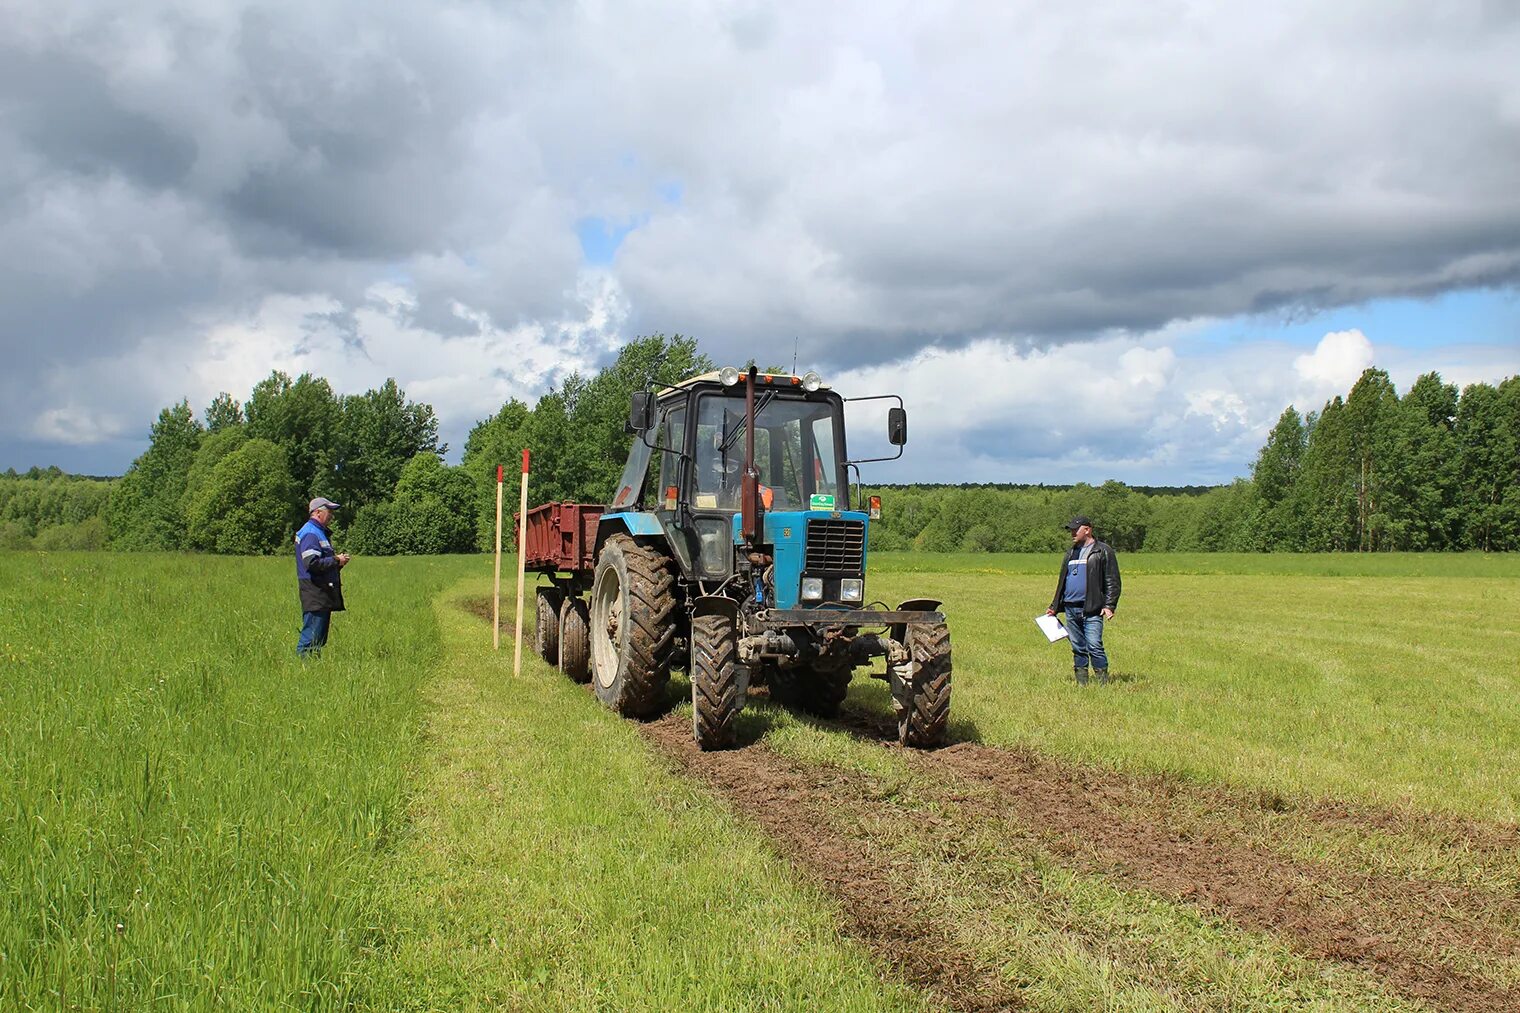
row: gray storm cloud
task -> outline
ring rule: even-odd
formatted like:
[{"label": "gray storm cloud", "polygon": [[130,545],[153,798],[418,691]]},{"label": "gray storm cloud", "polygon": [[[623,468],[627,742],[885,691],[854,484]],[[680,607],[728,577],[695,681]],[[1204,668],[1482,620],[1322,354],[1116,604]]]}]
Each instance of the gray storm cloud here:
[{"label": "gray storm cloud", "polygon": [[[142,354],[170,369],[216,325],[245,321],[271,296],[322,297],[352,315],[378,283],[404,285],[409,326],[453,341],[530,324],[573,357],[607,345],[559,322],[591,320],[586,273],[607,273],[628,311],[608,326],[698,334],[715,357],[739,359],[798,337],[812,362],[843,369],[988,337],[1042,345],[1193,318],[1330,306],[1385,296],[1515,284],[1520,270],[1520,15],[1508,4],[1093,5],[856,3],[785,9],[764,3],[501,5],[11,3],[0,50],[0,443],[94,432],[85,422],[52,428],[73,366]],[[607,264],[586,264],[574,230],[586,218],[637,223]],[[98,392],[100,418],[148,419],[166,393],[141,387]]]}]

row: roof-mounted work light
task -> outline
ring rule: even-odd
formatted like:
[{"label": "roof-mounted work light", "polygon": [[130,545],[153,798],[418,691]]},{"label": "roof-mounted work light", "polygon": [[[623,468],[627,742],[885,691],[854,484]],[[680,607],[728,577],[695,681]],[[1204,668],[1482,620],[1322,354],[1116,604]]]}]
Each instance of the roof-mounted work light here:
[{"label": "roof-mounted work light", "polygon": [[802,386],[805,391],[810,393],[818,390],[822,385],[822,379],[820,375],[814,371],[808,371],[802,378]]},{"label": "roof-mounted work light", "polygon": [[726,386],[732,386],[736,385],[740,377],[740,371],[734,367],[731,366],[722,368],[719,372],[719,379],[722,384]]}]

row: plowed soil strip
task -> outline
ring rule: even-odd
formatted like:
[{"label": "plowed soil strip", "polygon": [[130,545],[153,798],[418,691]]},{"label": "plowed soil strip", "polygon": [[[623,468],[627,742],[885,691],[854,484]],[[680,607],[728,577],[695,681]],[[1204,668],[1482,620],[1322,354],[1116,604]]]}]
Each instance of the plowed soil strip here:
[{"label": "plowed soil strip", "polygon": [[[1520,960],[1520,902],[1513,896],[1460,884],[1374,875],[1286,858],[1250,839],[1241,828],[1261,818],[1261,807],[1240,796],[1157,777],[1130,776],[1017,751],[964,742],[932,753],[900,753],[918,773],[914,788],[944,805],[952,818],[935,832],[952,841],[969,827],[997,823],[1026,838],[1080,872],[1102,874],[1125,886],[1153,891],[1249,930],[1273,933],[1308,958],[1338,962],[1368,974],[1407,996],[1459,1011],[1520,1010],[1520,990],[1479,972],[1498,959]],[[833,839],[819,813],[857,809],[870,798],[865,776],[835,769],[803,769],[758,743],[736,752],[705,755],[695,748],[687,722],[667,718],[644,729],[685,770],[718,789],[775,838],[778,847],[840,898],[856,933],[906,976],[961,1009],[999,1008],[1016,1003],[1016,995],[997,973],[956,948],[929,912],[915,911],[915,899],[896,896],[886,848],[848,838]],[[1503,844],[1511,828],[1475,826],[1471,846],[1485,850]],[[1343,826],[1357,811],[1332,806],[1326,826]],[[871,718],[850,717],[850,731],[876,738]],[[1391,816],[1368,821],[1383,830],[1409,829]],[[1461,821],[1452,820],[1441,836],[1460,836]]]},{"label": "plowed soil strip", "polygon": [[[1190,903],[1248,929],[1277,933],[1310,958],[1335,960],[1371,972],[1405,994],[1456,1010],[1520,1010],[1520,992],[1473,972],[1487,960],[1520,957],[1520,905],[1515,898],[1453,884],[1372,876],[1294,861],[1239,839],[1240,820],[1221,810],[1207,831],[1179,833],[1166,817],[1173,797],[1157,791],[1157,781],[1064,765],[1030,754],[965,743],[912,759],[926,771],[946,771],[992,790],[989,798],[964,803],[991,818],[1005,818],[1029,828],[1042,845],[1076,867]],[[1144,791],[1148,820],[1123,815]]]},{"label": "plowed soil strip", "polygon": [[783,853],[841,901],[851,935],[862,940],[906,980],[923,989],[950,1010],[990,1010],[1019,1009],[1017,994],[993,969],[958,950],[932,913],[924,910],[920,899],[902,895],[882,849],[833,830],[827,813],[860,804],[859,787],[849,773],[823,768],[802,768],[760,744],[724,753],[703,753],[694,744],[689,721],[668,717],[642,726],[644,733],[685,772],[721,792],[737,810],[760,825]]}]

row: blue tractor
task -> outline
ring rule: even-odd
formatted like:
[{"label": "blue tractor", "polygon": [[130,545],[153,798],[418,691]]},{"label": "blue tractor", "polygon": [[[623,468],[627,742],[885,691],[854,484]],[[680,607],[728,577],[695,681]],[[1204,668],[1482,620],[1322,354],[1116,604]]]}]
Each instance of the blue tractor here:
[{"label": "blue tractor", "polygon": [[[951,640],[938,600],[912,599],[891,608],[870,598],[867,565],[868,525],[879,512],[879,498],[849,510],[849,461],[844,430],[844,399],[811,373],[801,377],[730,368],[633,396],[627,428],[633,443],[614,498],[597,519],[589,570],[556,580],[547,617],[562,668],[589,678],[599,699],[625,716],[648,716],[659,707],[671,668],[686,668],[691,680],[695,738],[703,749],[731,748],[751,683],[768,685],[772,699],[823,716],[837,713],[855,669],[882,656],[896,712],[899,739],[906,746],[931,747],[942,743],[950,714]],[[901,398],[889,394],[888,436],[899,457],[908,435]]]}]

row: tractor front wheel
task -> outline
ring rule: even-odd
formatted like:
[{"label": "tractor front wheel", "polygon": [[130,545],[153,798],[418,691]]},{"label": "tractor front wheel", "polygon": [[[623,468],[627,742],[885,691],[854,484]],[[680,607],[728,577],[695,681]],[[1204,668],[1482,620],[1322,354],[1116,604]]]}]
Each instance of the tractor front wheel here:
[{"label": "tractor front wheel", "polygon": [[951,681],[951,645],[948,627],[944,624],[913,624],[906,627],[904,643],[910,653],[910,664],[901,668],[889,666],[889,677],[898,724],[899,741],[905,746],[916,748],[931,748],[942,745],[949,721]]},{"label": "tractor front wheel", "polygon": [[735,745],[738,716],[746,701],[748,682],[748,669],[737,661],[737,640],[734,620],[728,615],[710,614],[692,619],[690,676],[696,741],[702,750],[728,749]]},{"label": "tractor front wheel", "polygon": [[570,596],[562,603],[558,620],[558,669],[574,682],[584,684],[590,680],[589,657],[590,653],[589,620],[586,602]]},{"label": "tractor front wheel", "polygon": [[544,661],[551,665],[557,665],[558,661],[560,639],[559,634],[559,613],[563,597],[562,591],[552,587],[539,587],[536,592],[537,604],[537,612],[535,632],[535,650]]},{"label": "tractor front wheel", "polygon": [[676,629],[675,579],[669,558],[656,549],[640,545],[626,534],[610,537],[598,555],[590,604],[590,640],[593,687],[599,699],[623,716],[646,717],[657,711],[668,679]]}]

